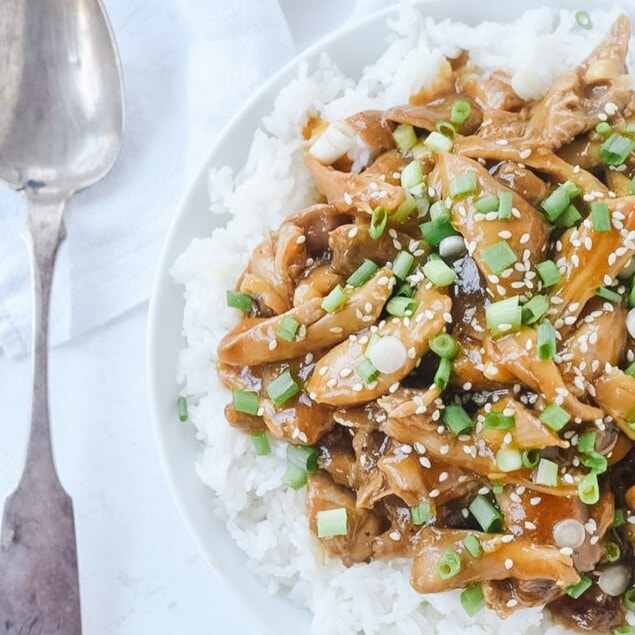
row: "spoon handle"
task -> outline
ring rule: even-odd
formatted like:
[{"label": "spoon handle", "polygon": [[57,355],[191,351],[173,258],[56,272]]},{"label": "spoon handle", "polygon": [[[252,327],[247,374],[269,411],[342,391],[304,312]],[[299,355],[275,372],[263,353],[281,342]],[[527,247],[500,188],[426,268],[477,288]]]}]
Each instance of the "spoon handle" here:
[{"label": "spoon handle", "polygon": [[6,501],[0,538],[0,616],[2,623],[1,632],[13,635],[29,632],[81,635],[80,601],[75,530],[72,501],[61,485],[55,468],[50,435],[48,399],[48,326],[51,286],[56,253],[64,234],[62,215],[68,196],[44,197],[28,189],[28,225],[34,295],[33,300],[33,391],[31,424],[25,467],[17,489]]}]

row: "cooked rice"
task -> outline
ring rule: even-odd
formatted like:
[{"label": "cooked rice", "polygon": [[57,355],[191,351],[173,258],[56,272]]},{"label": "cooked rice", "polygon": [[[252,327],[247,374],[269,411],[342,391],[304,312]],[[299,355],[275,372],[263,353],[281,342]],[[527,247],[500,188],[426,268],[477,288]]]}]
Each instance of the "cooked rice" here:
[{"label": "cooked rice", "polygon": [[512,24],[483,23],[475,28],[446,20],[438,24],[405,4],[390,25],[392,35],[383,56],[365,68],[357,82],[343,75],[325,55],[315,70],[301,64],[297,78],[282,90],[271,113],[256,132],[245,167],[237,175],[228,167],[210,173],[211,212],[231,214],[230,222],[207,238],[196,238],[171,270],[176,281],[185,286],[184,332],[188,343],[180,357],[178,380],[191,404],[190,417],[197,429],[202,451],[195,470],[215,494],[212,502],[234,540],[249,557],[250,565],[271,593],[281,593],[313,612],[313,634],[414,634],[427,633],[477,635],[504,633],[557,635],[568,631],[552,625],[541,609],[522,609],[503,622],[486,609],[470,619],[460,606],[458,590],[421,597],[409,585],[409,560],[358,564],[348,569],[339,562],[328,562],[310,533],[304,510],[304,491],[295,492],[280,483],[286,467],[285,443],[272,441],[272,455],[256,458],[249,437],[225,424],[223,410],[231,395],[215,376],[216,348],[223,334],[237,322],[236,311],[225,307],[225,290],[233,287],[250,254],[268,229],[276,228],[285,216],[319,200],[302,160],[301,131],[309,113],[332,121],[369,108],[385,108],[406,102],[410,94],[432,80],[444,55],[456,56],[465,48],[484,73],[502,67],[512,72],[514,89],[523,97],[540,97],[557,76],[580,61],[608,29],[618,10],[592,12],[593,30],[585,31],[576,25],[573,13],[542,9],[528,12]]}]

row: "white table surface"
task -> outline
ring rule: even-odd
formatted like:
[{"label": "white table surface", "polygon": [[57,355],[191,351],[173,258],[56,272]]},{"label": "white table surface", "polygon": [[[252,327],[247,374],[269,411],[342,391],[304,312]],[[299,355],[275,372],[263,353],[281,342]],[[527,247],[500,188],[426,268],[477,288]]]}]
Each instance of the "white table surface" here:
[{"label": "white table surface", "polygon": [[[52,351],[50,366],[52,423],[56,457],[61,480],[73,497],[76,517],[84,635],[228,635],[257,634],[257,625],[247,623],[238,600],[223,588],[197,552],[174,505],[155,452],[145,390],[145,325],[147,309],[145,304],[105,326]],[[30,367],[27,359],[9,360],[0,355],[0,497],[4,498],[14,488],[23,464],[30,394]]]}]

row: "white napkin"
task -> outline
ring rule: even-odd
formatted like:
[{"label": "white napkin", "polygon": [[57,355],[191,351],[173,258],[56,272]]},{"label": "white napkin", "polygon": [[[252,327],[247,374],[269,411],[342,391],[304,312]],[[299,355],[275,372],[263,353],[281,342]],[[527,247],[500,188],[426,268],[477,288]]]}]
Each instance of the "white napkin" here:
[{"label": "white napkin", "polygon": [[[101,182],[72,198],[66,213],[67,238],[59,254],[54,283],[51,319],[51,342],[56,345],[115,318],[148,298],[161,245],[170,219],[183,192],[224,124],[267,77],[303,47],[354,17],[390,2],[386,0],[145,0],[105,0],[122,58],[126,94],[127,124],[121,156],[112,171]],[[0,190],[0,350],[11,357],[26,353],[30,345],[30,297],[28,260],[21,236],[25,221],[25,202],[20,195],[3,186]]]}]

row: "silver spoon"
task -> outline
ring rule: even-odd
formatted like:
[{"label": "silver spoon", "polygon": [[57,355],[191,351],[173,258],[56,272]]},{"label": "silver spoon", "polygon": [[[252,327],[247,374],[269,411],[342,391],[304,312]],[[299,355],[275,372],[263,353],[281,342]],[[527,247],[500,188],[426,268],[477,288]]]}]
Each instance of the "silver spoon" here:
[{"label": "silver spoon", "polygon": [[47,389],[48,319],[52,275],[57,249],[65,234],[62,217],[66,203],[74,193],[97,182],[110,170],[120,150],[123,125],[123,89],[119,59],[110,25],[99,0],[0,0],[0,179],[25,193],[28,206],[28,229],[34,289],[33,318],[34,373],[31,424],[24,472],[15,492],[6,500],[0,543],[0,633],[7,634],[19,633],[75,635],[82,633],[75,530],[72,501],[58,480],[51,446]]}]

